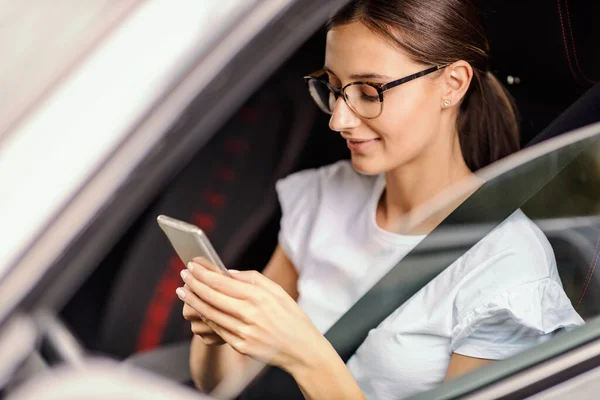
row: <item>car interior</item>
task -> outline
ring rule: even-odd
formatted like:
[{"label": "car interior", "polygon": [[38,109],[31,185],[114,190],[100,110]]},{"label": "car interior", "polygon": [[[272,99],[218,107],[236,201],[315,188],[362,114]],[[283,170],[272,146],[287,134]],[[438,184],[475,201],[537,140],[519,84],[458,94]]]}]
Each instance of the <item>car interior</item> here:
[{"label": "car interior", "polygon": [[[325,33],[321,29],[309,39],[255,92],[235,114],[196,154],[146,207],[139,209],[139,215],[62,310],[61,316],[85,348],[95,353],[119,359],[191,339],[190,324],[181,317],[181,305],[174,292],[180,284],[179,271],[184,267],[156,223],[156,215],[163,214],[194,223],[206,232],[226,265],[239,270],[263,268],[276,245],[280,213],[274,188],[275,181],[295,171],[322,166],[350,156],[345,143],[328,128],[328,116],[318,111],[307,92],[302,76],[320,68],[323,61]],[[521,143],[524,147],[600,120],[600,54],[597,50],[600,27],[594,22],[600,14],[600,3],[594,2],[561,0],[550,2],[538,0],[526,2],[493,0],[482,3],[483,20],[491,45],[491,68],[514,97],[520,113]],[[600,275],[597,271],[600,237],[600,158],[597,153],[585,152],[523,206],[525,213],[537,222],[552,243],[565,290],[584,319],[588,320],[600,313]],[[438,251],[466,251],[474,242],[450,242]]]}]

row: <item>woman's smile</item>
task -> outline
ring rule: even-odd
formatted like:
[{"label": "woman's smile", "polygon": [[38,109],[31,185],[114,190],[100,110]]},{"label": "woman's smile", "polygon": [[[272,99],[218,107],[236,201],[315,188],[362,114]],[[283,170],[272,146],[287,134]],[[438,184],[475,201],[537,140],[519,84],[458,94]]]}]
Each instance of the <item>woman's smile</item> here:
[{"label": "woman's smile", "polygon": [[381,141],[381,138],[367,139],[356,139],[346,138],[348,148],[349,148],[352,153],[364,153],[374,148],[377,143]]}]

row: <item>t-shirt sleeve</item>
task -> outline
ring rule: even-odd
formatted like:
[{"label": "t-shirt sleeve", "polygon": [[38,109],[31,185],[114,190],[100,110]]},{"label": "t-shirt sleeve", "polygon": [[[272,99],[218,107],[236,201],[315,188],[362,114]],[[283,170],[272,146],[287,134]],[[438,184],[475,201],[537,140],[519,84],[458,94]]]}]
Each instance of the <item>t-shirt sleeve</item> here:
[{"label": "t-shirt sleeve", "polygon": [[282,212],[278,241],[280,246],[299,272],[303,269],[304,257],[317,210],[319,201],[319,183],[317,170],[312,169],[298,172],[276,182],[276,188]]},{"label": "t-shirt sleeve", "polygon": [[551,338],[555,332],[561,329],[571,329],[585,323],[573,308],[561,285],[552,278],[545,278],[537,281],[529,282],[495,295],[464,311],[457,315],[456,324],[452,332],[451,345],[452,352],[472,357],[497,360],[505,359]]}]

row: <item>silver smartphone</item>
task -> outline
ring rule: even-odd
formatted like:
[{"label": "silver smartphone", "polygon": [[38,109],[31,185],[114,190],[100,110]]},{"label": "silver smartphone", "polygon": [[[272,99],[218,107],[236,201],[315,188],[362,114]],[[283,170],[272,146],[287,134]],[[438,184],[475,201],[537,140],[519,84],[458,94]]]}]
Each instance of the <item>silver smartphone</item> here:
[{"label": "silver smartphone", "polygon": [[230,276],[226,268],[204,232],[196,226],[164,215],[157,216],[157,222],[166,235],[182,262],[186,265],[196,257],[204,257],[221,270],[225,275]]}]

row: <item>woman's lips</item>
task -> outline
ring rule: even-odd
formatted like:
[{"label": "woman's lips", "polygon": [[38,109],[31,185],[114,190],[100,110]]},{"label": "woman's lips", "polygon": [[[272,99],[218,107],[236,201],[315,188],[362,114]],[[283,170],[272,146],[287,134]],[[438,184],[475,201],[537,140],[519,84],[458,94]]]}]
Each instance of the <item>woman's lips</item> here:
[{"label": "woman's lips", "polygon": [[347,145],[351,152],[364,152],[374,145],[376,142],[380,141],[379,137],[374,139],[366,140],[353,140],[347,139]]}]

